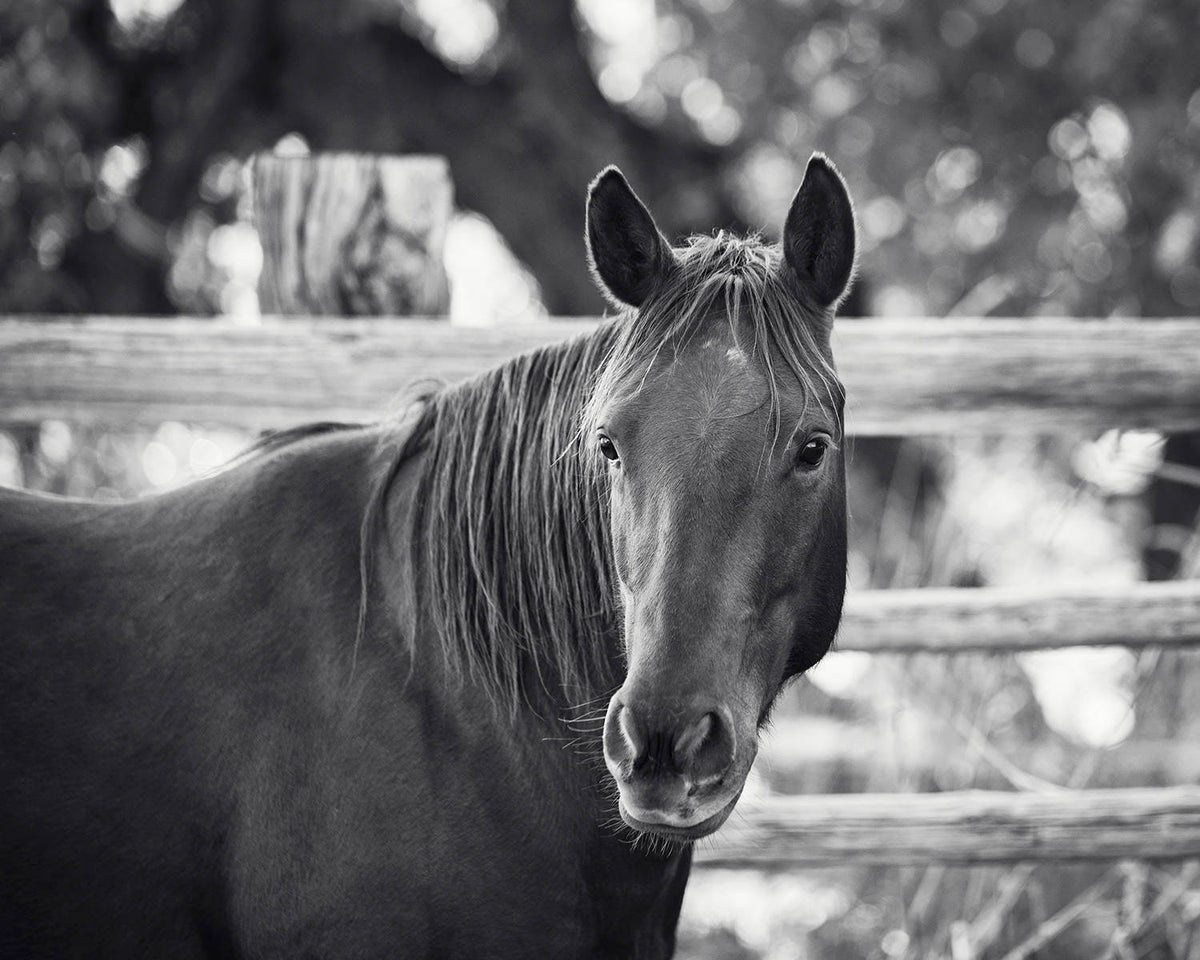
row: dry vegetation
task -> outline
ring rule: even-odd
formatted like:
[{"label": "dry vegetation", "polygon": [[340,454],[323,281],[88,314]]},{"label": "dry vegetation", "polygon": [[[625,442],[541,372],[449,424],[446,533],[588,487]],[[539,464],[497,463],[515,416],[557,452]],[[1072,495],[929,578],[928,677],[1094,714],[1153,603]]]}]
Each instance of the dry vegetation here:
[{"label": "dry vegetation", "polygon": [[[1104,648],[1041,653],[944,656],[837,654],[789,694],[759,763],[760,788],[781,793],[926,792],[971,788],[1028,791],[1195,783],[1200,771],[1196,712],[1179,696],[1200,677],[1200,652],[1170,653]],[[1042,862],[973,867],[915,864],[906,868],[855,866],[767,875],[721,871],[695,876],[686,901],[679,956],[687,959],[804,957],[812,960],[1018,958],[1150,958],[1178,960],[1200,956],[1195,934],[1200,916],[1200,864],[1128,862],[1082,865]],[[853,470],[854,570],[859,585],[880,588],[1042,582],[1125,582],[1139,577],[1141,544],[1155,538],[1139,496],[1157,461],[1149,437],[1119,457],[1074,438],[939,442],[907,441],[881,455],[872,442]],[[1177,540],[1193,577],[1199,530]]]}]

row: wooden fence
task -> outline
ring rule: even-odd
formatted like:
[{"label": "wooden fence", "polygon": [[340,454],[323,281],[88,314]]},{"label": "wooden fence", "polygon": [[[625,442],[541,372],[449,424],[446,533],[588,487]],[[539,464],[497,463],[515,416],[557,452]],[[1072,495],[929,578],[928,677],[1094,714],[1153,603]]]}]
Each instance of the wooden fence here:
[{"label": "wooden fence", "polygon": [[[411,381],[469,376],[523,349],[588,330],[595,321],[562,320],[490,329],[451,327],[443,321],[339,319],[268,321],[252,326],[200,319],[86,319],[0,319],[0,420],[158,421],[172,419],[268,428],[318,418],[374,419]],[[834,345],[850,399],[848,421],[853,432],[875,435],[1041,431],[1118,426],[1200,429],[1200,320],[1129,321],[843,320]],[[698,857],[704,864],[764,868],[809,864],[1017,861],[1029,859],[1200,858],[1200,786],[1165,789],[1079,790],[1046,793],[960,792],[936,794],[775,797],[747,801],[742,813]],[[1200,643],[1200,581],[1052,592],[990,589],[881,591],[850,594],[838,647],[871,652],[1006,651],[1103,644],[1188,645]]]},{"label": "wooden fence", "polygon": [[[469,377],[520,351],[589,330],[597,321],[580,318],[492,328],[452,327],[443,320],[308,317],[333,311],[368,313],[441,309],[446,301],[440,246],[452,205],[448,170],[438,159],[332,155],[303,159],[257,158],[254,201],[265,259],[259,299],[291,316],[252,325],[202,319],[0,319],[0,422],[75,421],[156,423],[167,419],[264,429],[316,419],[375,420],[414,382]],[[910,320],[840,320],[835,327],[834,353],[849,396],[847,426],[853,434],[882,436],[1038,432],[1121,427],[1200,431],[1200,320]],[[1200,786],[1163,789],[1093,790],[747,798],[733,821],[698,856],[703,864],[777,868],[801,864],[973,862],[1043,859],[1200,858]],[[1187,645],[1200,643],[1200,582],[1064,591],[928,590],[851,593],[838,643],[841,649],[880,652],[1008,651],[1104,644]]]}]

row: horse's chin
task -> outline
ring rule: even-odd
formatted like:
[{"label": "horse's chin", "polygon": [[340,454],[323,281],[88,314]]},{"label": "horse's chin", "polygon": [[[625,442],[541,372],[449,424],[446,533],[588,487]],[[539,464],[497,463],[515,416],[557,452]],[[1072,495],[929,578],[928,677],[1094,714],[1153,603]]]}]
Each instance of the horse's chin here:
[{"label": "horse's chin", "polygon": [[678,824],[665,820],[650,821],[641,819],[631,814],[623,801],[618,802],[619,812],[625,824],[639,833],[680,842],[691,842],[713,834],[725,823],[735,807],[741,794],[740,788],[723,807],[711,815],[697,822],[689,824]]}]

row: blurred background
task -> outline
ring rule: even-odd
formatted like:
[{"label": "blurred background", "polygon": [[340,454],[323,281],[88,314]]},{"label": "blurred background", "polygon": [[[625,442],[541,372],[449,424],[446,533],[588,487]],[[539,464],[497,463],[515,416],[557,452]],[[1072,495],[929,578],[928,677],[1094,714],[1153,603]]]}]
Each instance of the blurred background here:
[{"label": "blurred background", "polygon": [[[250,222],[244,161],[257,150],[295,156],[329,149],[446,156],[457,199],[445,246],[452,323],[479,324],[602,312],[584,266],[582,219],[585,184],[605,163],[618,163],[670,236],[722,226],[776,232],[811,150],[827,151],[846,177],[857,203],[862,275],[840,323],[861,316],[1165,317],[1200,313],[1200,9],[1188,0],[337,0],[0,0],[0,314],[224,314],[255,323],[262,253]],[[1200,663],[1194,653],[1108,649],[959,657],[834,654],[789,692],[755,775],[753,790],[804,793],[1200,783]],[[854,588],[1101,583],[1200,577],[1200,435],[1109,434],[855,441],[851,463],[851,581]],[[1198,958],[1197,866],[1039,864],[1000,868],[848,868],[775,874],[698,872],[685,901],[679,952],[683,958]],[[0,483],[77,495],[124,498],[179,484],[224,462],[248,442],[241,433],[170,422],[153,429],[53,422],[0,429]],[[1052,938],[1041,937],[1066,910],[1072,919]]]}]

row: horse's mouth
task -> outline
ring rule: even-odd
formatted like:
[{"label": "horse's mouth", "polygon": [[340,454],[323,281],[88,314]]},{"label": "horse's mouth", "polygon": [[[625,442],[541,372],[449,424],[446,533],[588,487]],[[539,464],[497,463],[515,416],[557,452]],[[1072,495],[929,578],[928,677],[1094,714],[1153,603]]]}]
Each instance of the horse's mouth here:
[{"label": "horse's mouth", "polygon": [[643,821],[630,814],[623,801],[618,806],[621,817],[627,825],[639,832],[678,841],[689,842],[711,835],[722,826],[732,812],[741,794],[740,789],[722,809],[698,823],[686,826],[676,826],[668,823]]}]

